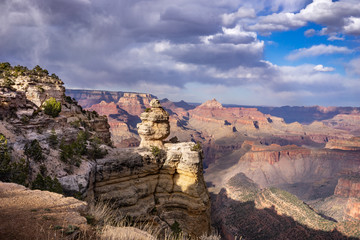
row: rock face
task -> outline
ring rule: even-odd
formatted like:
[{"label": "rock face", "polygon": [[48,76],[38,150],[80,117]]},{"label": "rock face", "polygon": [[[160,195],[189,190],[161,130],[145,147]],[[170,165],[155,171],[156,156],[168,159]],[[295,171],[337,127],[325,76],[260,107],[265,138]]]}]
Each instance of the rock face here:
[{"label": "rock face", "polygon": [[360,198],[360,175],[348,175],[350,176],[341,177],[338,181],[338,183],[335,189],[334,195],[344,197],[349,197]]},{"label": "rock face", "polygon": [[[150,104],[152,108],[140,115],[143,121],[138,127],[141,138],[140,148],[126,149],[117,149],[107,157],[97,161],[95,180],[93,188],[95,199],[108,200],[114,203],[113,207],[121,210],[123,214],[133,217],[141,217],[153,221],[163,227],[168,227],[178,223],[181,229],[190,236],[198,237],[209,232],[210,228],[210,201],[203,177],[202,160],[202,151],[197,150],[194,143],[162,143],[169,134],[168,114],[162,109],[158,100],[152,100]],[[150,150],[153,146],[158,147],[158,151]]]},{"label": "rock face", "polygon": [[[66,97],[62,81],[55,75],[49,76],[47,72],[39,67],[35,70],[29,70],[23,67],[10,67],[0,69],[0,132],[7,142],[10,157],[7,163],[0,159],[1,181],[16,181],[33,187],[36,179],[47,178],[48,180],[57,178],[62,186],[66,193],[73,193],[86,195],[87,188],[89,184],[91,172],[94,172],[94,158],[100,151],[100,146],[106,148],[105,144],[111,144],[109,128],[106,117],[100,116],[95,112],[84,111],[73,99]],[[61,109],[57,116],[48,115],[42,108],[43,102],[52,97],[61,104]],[[24,166],[20,169],[14,170],[14,166]],[[16,172],[22,176],[20,181],[17,176]],[[94,157],[89,157],[91,152]]]},{"label": "rock face", "polygon": [[140,147],[149,147],[147,148],[154,147],[163,148],[163,140],[169,136],[170,132],[169,115],[161,106],[159,100],[153,99],[150,103],[151,108],[140,115],[142,122],[137,125],[139,134],[141,139]]},{"label": "rock face", "polygon": [[360,220],[360,175],[358,174],[349,174],[349,175],[342,177],[338,180],[338,183],[335,189],[334,195],[338,197],[341,197],[347,199],[346,207],[345,212],[344,219],[347,220]]},{"label": "rock face", "polygon": [[161,226],[170,226],[177,222],[180,224],[180,228],[185,232],[193,236],[200,236],[205,233],[209,233],[210,223],[210,202],[208,193],[203,179],[202,168],[201,153],[192,150],[194,143],[179,143],[175,144],[165,143],[163,152],[156,156],[148,150],[144,148],[124,149],[117,149],[114,153],[103,159],[97,161],[96,177],[94,187],[94,195],[96,199],[109,200],[114,203],[113,207],[120,209],[123,214],[135,217],[144,217],[149,220],[153,220]]}]

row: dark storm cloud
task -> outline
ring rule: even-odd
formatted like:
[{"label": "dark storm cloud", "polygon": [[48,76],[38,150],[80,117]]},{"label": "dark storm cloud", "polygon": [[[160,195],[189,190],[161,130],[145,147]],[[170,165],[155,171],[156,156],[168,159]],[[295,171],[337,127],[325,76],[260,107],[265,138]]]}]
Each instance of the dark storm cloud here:
[{"label": "dark storm cloud", "polygon": [[[193,82],[225,86],[229,87],[256,84],[268,87],[276,92],[301,90],[308,91],[335,88],[337,84],[342,84],[338,77],[322,72],[314,74],[313,65],[290,68],[276,66],[264,60],[264,42],[257,39],[257,33],[275,30],[285,30],[302,26],[310,21],[323,24],[322,34],[332,33],[339,27],[343,33],[357,35],[360,31],[359,24],[358,3],[354,0],[341,0],[337,2],[318,0],[306,6],[310,0],[282,0],[266,1],[225,0],[219,1],[195,0],[108,0],[104,1],[86,0],[0,0],[0,60],[32,67],[38,64],[61,77],[67,87],[120,89],[125,86],[134,86],[145,83],[152,85],[172,87],[180,89]],[[319,87],[330,79],[329,88]],[[319,9],[328,14],[318,14]],[[320,2],[326,3],[319,7]]]}]

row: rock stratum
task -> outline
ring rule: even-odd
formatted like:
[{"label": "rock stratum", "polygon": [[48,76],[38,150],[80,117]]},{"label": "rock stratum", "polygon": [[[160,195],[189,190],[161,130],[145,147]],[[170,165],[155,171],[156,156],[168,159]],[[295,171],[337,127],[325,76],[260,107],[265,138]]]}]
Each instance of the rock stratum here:
[{"label": "rock stratum", "polygon": [[[142,140],[141,148],[119,149],[112,147],[109,128],[113,125],[107,123],[107,117],[99,115],[95,110],[88,111],[79,106],[76,100],[66,95],[63,83],[55,74],[49,75],[47,71],[37,66],[32,70],[19,66],[13,67],[9,64],[3,62],[0,66],[0,151],[0,180],[14,182],[26,185],[33,189],[48,190],[83,198],[92,204],[101,201],[109,201],[116,210],[138,221],[150,221],[157,225],[165,232],[175,227],[183,231],[184,235],[195,238],[210,232],[210,199],[203,177],[202,158],[202,150],[194,143],[172,143],[164,141],[170,133],[169,116],[156,99],[150,103],[152,95],[112,94],[105,94],[104,99],[117,99],[118,104],[132,114],[139,114],[142,121],[139,125],[139,133]],[[139,106],[138,102],[141,97],[148,98],[149,109]]]}]

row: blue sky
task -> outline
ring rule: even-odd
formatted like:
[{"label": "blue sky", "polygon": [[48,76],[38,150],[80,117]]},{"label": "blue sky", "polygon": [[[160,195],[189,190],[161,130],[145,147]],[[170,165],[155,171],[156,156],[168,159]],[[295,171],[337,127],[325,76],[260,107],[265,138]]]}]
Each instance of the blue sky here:
[{"label": "blue sky", "polygon": [[109,0],[105,1],[87,0],[0,0],[0,61],[7,61],[14,65],[21,64],[30,68],[39,65],[60,76],[67,88],[101,89],[105,90],[146,92],[175,101],[203,102],[214,97],[222,103],[277,106],[288,105],[360,106],[360,0],[275,0],[271,1],[223,0],[219,1],[197,0]]}]

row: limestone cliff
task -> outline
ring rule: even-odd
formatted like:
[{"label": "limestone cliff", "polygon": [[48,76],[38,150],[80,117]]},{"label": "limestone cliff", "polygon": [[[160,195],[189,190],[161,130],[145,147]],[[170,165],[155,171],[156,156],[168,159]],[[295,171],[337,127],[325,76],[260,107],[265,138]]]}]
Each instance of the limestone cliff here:
[{"label": "limestone cliff", "polygon": [[0,134],[2,147],[7,149],[0,159],[0,181],[15,181],[22,184],[26,184],[33,188],[43,189],[52,188],[60,182],[61,187],[56,190],[63,190],[68,193],[86,194],[91,170],[94,166],[94,159],[99,158],[105,151],[106,146],[101,144],[110,144],[110,132],[106,117],[100,116],[95,112],[84,111],[74,100],[66,96],[62,81],[55,74],[49,75],[47,71],[37,66],[32,70],[19,66],[12,67],[9,63],[0,63]]},{"label": "limestone cliff", "polygon": [[147,136],[142,141],[139,148],[113,150],[107,157],[97,161],[95,180],[93,188],[95,199],[112,201],[114,208],[120,209],[123,214],[133,217],[137,217],[153,221],[162,227],[167,228],[177,223],[184,232],[190,236],[198,237],[209,232],[210,228],[210,201],[203,177],[202,160],[202,152],[192,143],[162,143],[169,133],[168,115],[161,107],[158,101],[154,100],[149,104],[153,107],[141,115],[143,120],[139,127],[139,136]]}]

